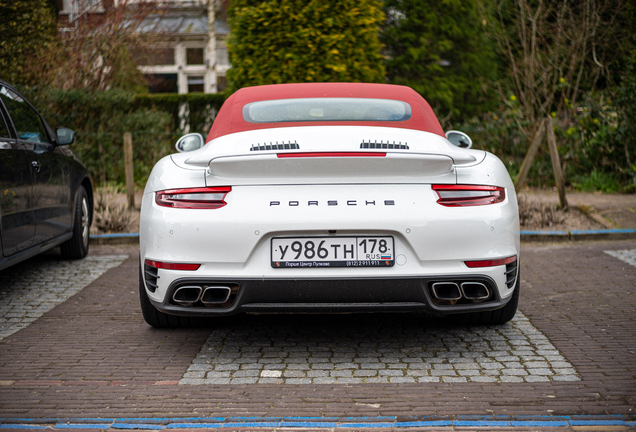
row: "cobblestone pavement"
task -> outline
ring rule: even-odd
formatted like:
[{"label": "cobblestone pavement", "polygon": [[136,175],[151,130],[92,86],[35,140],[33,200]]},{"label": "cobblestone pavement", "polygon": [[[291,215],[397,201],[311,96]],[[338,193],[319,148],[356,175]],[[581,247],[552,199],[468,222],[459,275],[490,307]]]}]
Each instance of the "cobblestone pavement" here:
[{"label": "cobblestone pavement", "polygon": [[[487,327],[456,327],[433,321],[422,321],[409,315],[361,316],[353,329],[349,318],[312,316],[295,320],[291,328],[287,319],[278,320],[253,318],[214,330],[179,384],[328,384],[459,382],[539,382],[580,380],[573,367],[540,331],[536,329],[522,313],[518,313],[512,322],[506,325]],[[315,326],[320,322],[320,332]]]},{"label": "cobblestone pavement", "polygon": [[38,258],[25,264],[20,264],[0,272],[0,340],[28,326],[44,314],[80,291],[108,270],[117,266],[127,259],[129,255],[111,255],[107,256],[89,256],[81,260],[39,259],[40,265],[33,265],[33,262],[38,262]]},{"label": "cobblestone pavement", "polygon": [[607,251],[604,252],[627,263],[631,265],[636,266],[636,249],[632,250],[627,250]]}]

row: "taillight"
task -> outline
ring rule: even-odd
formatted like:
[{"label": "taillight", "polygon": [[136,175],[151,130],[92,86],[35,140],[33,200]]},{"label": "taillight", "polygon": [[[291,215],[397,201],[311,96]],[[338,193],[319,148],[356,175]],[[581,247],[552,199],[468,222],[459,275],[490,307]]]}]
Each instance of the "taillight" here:
[{"label": "taillight", "polygon": [[488,267],[506,265],[516,261],[517,257],[513,256],[507,258],[491,260],[467,261],[464,263],[470,268]]},{"label": "taillight", "polygon": [[210,187],[208,188],[199,188],[177,189],[167,190],[156,192],[155,202],[160,206],[187,209],[217,209],[226,205],[225,196],[231,191],[231,187]]},{"label": "taillight", "polygon": [[146,265],[157,268],[171,270],[177,270],[194,271],[198,269],[202,264],[177,263],[170,263],[155,261],[150,260],[146,259],[145,262]]},{"label": "taillight", "polygon": [[438,203],[444,206],[452,207],[459,206],[472,206],[493,204],[502,202],[505,198],[505,189],[501,187],[489,186],[461,185],[433,185],[432,188],[439,196]]}]

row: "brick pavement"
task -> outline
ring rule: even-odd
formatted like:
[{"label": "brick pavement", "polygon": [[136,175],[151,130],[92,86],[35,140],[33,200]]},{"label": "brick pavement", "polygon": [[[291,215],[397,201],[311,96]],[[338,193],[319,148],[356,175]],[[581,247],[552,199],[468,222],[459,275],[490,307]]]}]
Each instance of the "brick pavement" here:
[{"label": "brick pavement", "polygon": [[[187,330],[154,330],[144,323],[137,306],[136,249],[118,250],[132,257],[93,282],[81,292],[45,314],[32,325],[0,341],[0,417],[17,418],[122,417],[255,416],[393,416],[398,419],[436,415],[540,415],[611,414],[634,415],[634,398],[636,394],[636,299],[636,267],[607,254],[606,250],[636,250],[636,241],[571,245],[524,245],[522,249],[522,294],[520,310],[578,372],[581,382],[513,383],[468,383],[287,384],[178,385],[214,328],[219,328],[241,318],[234,318],[209,327]],[[304,316],[248,317],[263,326],[284,322],[290,329],[308,318]],[[364,329],[365,320],[355,315],[338,316],[343,330]],[[391,315],[381,317],[387,327],[391,325]],[[407,340],[412,335],[398,333],[394,337]],[[315,331],[327,328],[319,322]],[[437,327],[449,325],[432,320]]]},{"label": "brick pavement", "polygon": [[83,260],[76,261],[59,259],[51,255],[38,257],[27,263],[22,263],[0,272],[0,319],[0,340],[28,326],[44,314],[77,293],[109,269],[118,265],[128,257],[128,255],[96,255],[90,256]]}]

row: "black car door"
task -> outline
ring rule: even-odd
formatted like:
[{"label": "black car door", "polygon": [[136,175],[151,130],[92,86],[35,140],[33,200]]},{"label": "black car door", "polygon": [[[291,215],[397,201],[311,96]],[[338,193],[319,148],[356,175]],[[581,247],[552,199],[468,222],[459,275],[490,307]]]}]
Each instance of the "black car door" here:
[{"label": "black car door", "polygon": [[33,178],[32,201],[32,212],[36,225],[34,244],[40,244],[71,231],[72,221],[71,181],[69,173],[69,162],[67,157],[56,150],[56,146],[53,142],[41,117],[27,102],[14,92],[4,86],[4,91],[0,91],[1,97],[13,123],[14,128],[17,133],[17,142],[20,147],[28,149]]},{"label": "black car door", "polygon": [[[32,245],[36,226],[32,212],[32,171],[30,157],[30,151],[22,147],[14,137],[0,102],[0,237],[2,244],[2,256],[9,256],[28,248]],[[5,98],[0,87],[0,99]]]}]

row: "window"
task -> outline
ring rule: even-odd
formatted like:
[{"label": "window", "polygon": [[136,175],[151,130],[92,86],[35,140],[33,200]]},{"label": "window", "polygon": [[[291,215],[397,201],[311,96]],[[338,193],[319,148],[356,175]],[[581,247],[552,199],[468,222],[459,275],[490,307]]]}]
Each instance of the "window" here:
[{"label": "window", "polygon": [[405,102],[394,100],[363,98],[298,98],[252,102],[243,107],[243,118],[250,123],[289,122],[326,121],[405,121],[411,117],[411,106]]},{"label": "window", "polygon": [[178,93],[177,80],[177,74],[146,74],[145,77],[148,83],[150,93]]},{"label": "window", "polygon": [[229,66],[229,62],[228,49],[226,45],[224,44],[219,44],[216,49],[216,64],[220,66]]},{"label": "window", "polygon": [[136,50],[134,54],[134,58],[137,64],[141,66],[164,65],[175,65],[174,56],[174,48],[150,48],[152,49]]},{"label": "window", "polygon": [[188,82],[188,93],[197,92],[204,92],[204,77],[202,76],[190,76],[187,78]]},{"label": "window", "polygon": [[39,115],[18,95],[9,89],[2,86],[0,89],[0,98],[8,111],[18,135],[19,139],[37,143],[48,143],[49,139]]},{"label": "window", "polygon": [[186,65],[204,65],[204,48],[186,48]]},{"label": "window", "polygon": [[217,92],[223,92],[226,90],[227,86],[227,77],[224,75],[217,75]]},{"label": "window", "polygon": [[4,118],[1,112],[0,113],[0,138],[10,138],[10,136],[8,128],[4,120]]}]

